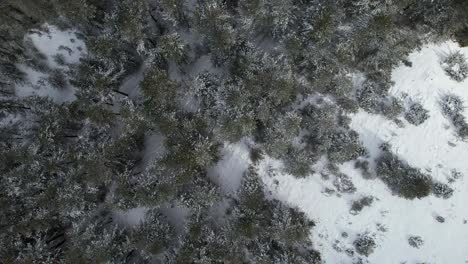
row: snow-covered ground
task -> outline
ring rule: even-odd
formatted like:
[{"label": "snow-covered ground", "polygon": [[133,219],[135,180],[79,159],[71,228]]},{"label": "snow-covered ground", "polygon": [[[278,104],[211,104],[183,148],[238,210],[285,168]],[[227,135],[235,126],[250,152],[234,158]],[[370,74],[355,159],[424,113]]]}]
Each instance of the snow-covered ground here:
[{"label": "snow-covered ground", "polygon": [[241,185],[242,181],[242,177],[250,165],[250,152],[246,140],[244,140],[236,144],[232,144],[226,143],[221,152],[222,159],[214,166],[208,170],[208,176],[215,182],[219,184],[224,192],[228,194],[235,194]]},{"label": "snow-covered ground", "polygon": [[[31,43],[31,49],[36,49],[36,53],[42,54],[43,58],[41,61],[44,65],[41,70],[32,67],[24,63],[16,65],[18,68],[25,73],[26,80],[23,83],[16,86],[16,94],[20,97],[25,97],[37,95],[43,97],[48,97],[58,103],[72,101],[76,98],[74,94],[74,89],[68,82],[67,74],[71,66],[79,63],[79,59],[87,53],[86,45],[81,39],[77,37],[77,32],[72,30],[63,31],[52,25],[44,24],[41,30],[32,32],[25,36],[25,41]],[[50,80],[50,75],[55,72],[60,74],[65,79],[63,87],[54,87]]]},{"label": "snow-covered ground", "polygon": [[[463,82],[457,82],[449,78],[441,66],[440,60],[449,53],[459,51],[468,57],[468,48],[461,48],[455,43],[450,41],[437,45],[427,45],[411,54],[409,59],[413,65],[409,67],[402,65],[395,69],[392,76],[395,85],[390,91],[390,95],[400,98],[404,103],[419,102],[429,111],[430,118],[417,127],[407,122],[402,115],[400,125],[382,116],[360,111],[352,116],[351,127],[359,133],[361,140],[370,153],[368,159],[371,163],[379,154],[378,146],[385,141],[391,145],[391,151],[401,159],[431,176],[434,180],[449,184],[454,190],[453,196],[448,199],[438,198],[433,195],[420,199],[409,200],[393,195],[386,185],[379,179],[364,179],[360,170],[354,169],[354,161],[340,165],[340,171],[348,175],[358,190],[353,194],[339,193],[333,185],[334,176],[322,177],[327,173],[321,164],[316,164],[316,173],[304,179],[298,179],[281,172],[281,162],[266,158],[258,166],[259,172],[273,196],[305,211],[316,223],[312,238],[326,263],[352,263],[360,257],[366,262],[380,264],[409,263],[468,263],[468,183],[468,143],[457,138],[455,130],[450,121],[442,115],[439,102],[442,95],[455,94],[468,103],[468,79]],[[354,249],[353,242],[359,234],[368,234],[374,237],[377,245],[375,251],[367,257],[351,253],[350,249]],[[361,197],[373,196],[373,203],[356,214],[350,213],[351,203]],[[407,239],[411,236],[420,236],[424,242],[419,248],[410,246]],[[448,181],[455,169],[466,176],[452,182]],[[442,223],[436,220],[439,215],[446,220]],[[468,118],[468,110],[464,114]]]}]

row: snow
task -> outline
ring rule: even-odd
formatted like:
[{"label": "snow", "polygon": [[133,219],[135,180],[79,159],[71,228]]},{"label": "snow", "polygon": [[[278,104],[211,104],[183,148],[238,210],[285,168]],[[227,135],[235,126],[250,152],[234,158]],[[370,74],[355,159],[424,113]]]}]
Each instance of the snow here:
[{"label": "snow", "polygon": [[48,84],[46,80],[49,75],[37,71],[27,66],[23,65],[18,65],[17,68],[26,74],[26,82],[16,86],[16,95],[19,97],[27,97],[31,96],[48,97],[54,101],[58,103],[66,102],[75,100],[74,90],[71,88],[61,89],[57,89]]},{"label": "snow", "polygon": [[[76,36],[77,32],[72,30],[61,31],[55,26],[44,24],[41,31],[35,31],[27,35],[25,39],[31,41],[32,45],[42,54],[46,57],[46,64],[50,70],[59,70],[66,75],[72,65],[79,63],[79,59],[87,53],[86,47],[83,41]],[[38,96],[51,98],[54,102],[61,103],[76,100],[74,88],[67,82],[63,89],[54,88],[47,80],[49,74],[37,70],[24,64],[18,64],[17,68],[26,74],[26,81],[16,86],[16,95],[20,97]],[[57,54],[64,58],[64,65],[59,65],[54,58]]]},{"label": "snow", "polygon": [[48,57],[48,62],[51,67],[61,67],[53,60],[52,56],[59,54],[63,55],[66,63],[75,64],[79,62],[80,57],[86,54],[86,45],[81,39],[77,38],[76,31],[70,30],[61,31],[57,27],[50,25],[46,24],[43,26],[45,30],[40,32],[34,32],[28,36],[32,41],[35,47],[42,53]]},{"label": "snow", "polygon": [[224,72],[220,69],[222,68],[217,68],[213,65],[211,53],[207,55],[204,55],[199,58],[189,67],[188,74],[191,76],[196,76],[204,72],[213,73],[211,74],[220,75]]},{"label": "snow", "polygon": [[166,216],[168,221],[172,224],[178,234],[182,234],[185,231],[184,228],[186,226],[188,219],[190,215],[190,211],[188,208],[178,205],[176,205],[170,206],[169,205],[161,208],[161,212]]},{"label": "snow", "polygon": [[[354,168],[354,161],[341,164],[338,169],[349,176],[358,191],[354,193],[338,193],[333,185],[333,176],[326,178],[322,174],[328,174],[323,158],[316,166],[315,173],[304,179],[298,179],[281,171],[282,162],[266,157],[256,168],[273,196],[303,210],[316,224],[312,231],[312,239],[326,263],[352,263],[361,257],[367,263],[468,263],[468,211],[465,206],[468,199],[468,143],[457,138],[456,132],[450,121],[442,115],[439,103],[441,96],[450,93],[461,97],[464,101],[468,103],[468,80],[457,82],[449,78],[439,63],[446,54],[455,51],[461,51],[468,58],[468,48],[460,48],[455,42],[449,41],[441,44],[429,44],[410,55],[409,59],[412,63],[412,68],[402,65],[393,70],[392,78],[395,83],[388,95],[398,97],[406,103],[419,102],[429,111],[430,118],[418,126],[411,125],[403,117],[399,117],[403,125],[398,125],[382,116],[368,113],[362,110],[351,116],[351,128],[357,131],[363,144],[369,151],[368,159],[371,163],[380,153],[378,146],[384,142],[389,143],[394,154],[414,167],[428,174],[436,181],[449,184],[454,190],[453,196],[448,199],[438,198],[432,195],[421,199],[409,200],[393,195],[387,186],[379,179],[365,179],[360,171]],[[369,233],[375,239],[377,246],[374,252],[367,257],[347,254],[345,249],[354,249],[353,242],[359,234]],[[374,202],[357,214],[350,214],[351,203],[365,196],[374,196]],[[411,236],[420,236],[425,243],[418,249],[410,246],[407,239]],[[447,180],[451,176],[452,170],[456,170],[467,176],[451,183]],[[445,218],[444,224],[435,220],[438,215]],[[362,76],[356,76],[355,84],[362,83]],[[468,118],[468,110],[464,114]]]},{"label": "snow", "polygon": [[158,132],[155,132],[145,136],[144,147],[145,145],[143,152],[141,166],[142,168],[146,168],[152,162],[159,159],[160,158],[165,154],[166,150],[164,143],[165,139],[164,135]]},{"label": "snow", "polygon": [[116,222],[124,226],[131,227],[137,226],[138,225],[142,222],[144,221],[146,213],[148,212],[149,208],[145,207],[135,207],[137,208],[133,208],[126,211],[119,210],[114,212],[113,215]]},{"label": "snow", "polygon": [[221,186],[221,189],[226,193],[230,194],[234,194],[238,189],[241,185],[243,175],[250,165],[250,151],[248,146],[245,140],[234,144],[226,143],[221,152],[222,159],[213,167],[208,170],[208,177]]}]

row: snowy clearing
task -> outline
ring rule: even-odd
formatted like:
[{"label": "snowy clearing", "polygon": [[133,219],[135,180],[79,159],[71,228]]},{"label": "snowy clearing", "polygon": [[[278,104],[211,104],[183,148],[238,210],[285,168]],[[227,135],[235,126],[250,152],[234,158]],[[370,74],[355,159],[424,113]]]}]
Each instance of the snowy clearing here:
[{"label": "snowy clearing", "polygon": [[[361,258],[369,263],[468,263],[468,211],[465,206],[468,199],[468,183],[466,179],[468,172],[468,143],[459,139],[452,124],[441,112],[440,101],[441,97],[447,94],[455,94],[468,103],[468,79],[458,82],[450,78],[441,66],[441,61],[448,53],[460,51],[468,58],[468,48],[460,48],[456,43],[450,41],[437,45],[428,45],[410,55],[409,60],[413,63],[412,67],[400,66],[393,71],[392,78],[395,83],[389,94],[402,100],[405,104],[420,103],[428,112],[429,118],[418,126],[414,126],[400,116],[401,125],[380,115],[370,114],[362,110],[352,116],[351,127],[360,134],[360,139],[369,152],[368,158],[372,169],[374,159],[380,154],[379,145],[387,141],[391,147],[391,152],[414,167],[428,174],[436,181],[448,184],[454,189],[454,195],[447,199],[438,198],[433,195],[420,199],[408,200],[392,194],[386,185],[379,179],[365,180],[360,170],[354,168],[354,161],[340,165],[340,171],[349,176],[357,189],[355,193],[338,193],[333,185],[333,177],[323,177],[327,172],[320,169],[305,179],[298,179],[281,172],[281,162],[267,158],[258,165],[258,170],[273,196],[305,211],[318,224],[313,230],[313,239],[316,249],[320,251],[326,263],[351,263]],[[377,246],[372,254],[367,257],[359,255],[355,250],[353,243],[359,234],[368,234],[374,238]],[[357,213],[350,213],[352,202],[364,197],[372,197],[374,202]],[[410,245],[408,239],[413,236],[420,236],[423,242],[418,248]],[[466,178],[452,179],[454,171],[460,172]],[[464,116],[468,118],[468,112],[465,108]]]},{"label": "snowy clearing", "polygon": [[16,66],[24,73],[26,77],[24,82],[16,86],[16,94],[20,97],[37,96],[50,98],[57,103],[61,103],[76,100],[74,88],[68,82],[68,74],[71,66],[79,63],[80,58],[86,54],[87,52],[85,43],[77,37],[77,32],[72,30],[61,31],[56,27],[51,25],[45,24],[40,31],[33,31],[25,37],[25,41],[30,43],[32,52],[36,54],[37,59],[42,66],[40,68],[31,66],[24,63]]},{"label": "snowy clearing", "polygon": [[221,152],[222,159],[213,167],[208,170],[208,176],[216,183],[220,185],[222,190],[226,193],[233,194],[238,190],[241,185],[243,175],[250,165],[250,151],[248,145],[244,140],[240,142],[235,144],[228,144],[227,142]]}]

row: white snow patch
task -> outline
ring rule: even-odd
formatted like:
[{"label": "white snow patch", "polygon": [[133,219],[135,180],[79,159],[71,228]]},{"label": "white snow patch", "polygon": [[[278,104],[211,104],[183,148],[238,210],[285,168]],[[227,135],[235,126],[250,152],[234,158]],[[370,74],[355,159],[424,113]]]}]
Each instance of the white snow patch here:
[{"label": "white snow patch", "polygon": [[149,208],[145,207],[136,207],[138,208],[133,208],[126,211],[119,210],[114,212],[114,219],[119,223],[125,226],[132,227],[138,225],[144,221],[146,213],[148,212]]},{"label": "white snow patch", "polygon": [[[351,116],[352,120],[351,127],[359,133],[364,145],[369,151],[371,161],[380,154],[378,147],[382,142],[388,142],[391,146],[391,151],[411,165],[429,174],[434,180],[447,183],[453,168],[466,176],[449,185],[455,190],[453,196],[448,199],[437,198],[433,195],[420,199],[409,200],[393,195],[385,184],[379,179],[371,180],[363,179],[361,171],[354,168],[354,162],[349,162],[339,166],[340,171],[348,175],[358,191],[351,194],[337,193],[330,179],[322,177],[319,170],[305,179],[298,179],[281,171],[281,162],[266,157],[258,166],[258,170],[267,187],[275,197],[301,209],[317,224],[312,233],[312,239],[326,263],[351,263],[361,257],[369,263],[468,263],[468,211],[465,206],[468,199],[468,143],[457,138],[455,131],[450,122],[442,115],[439,104],[440,97],[448,93],[456,94],[468,103],[468,81],[457,82],[450,79],[443,70],[440,64],[441,56],[453,51],[459,51],[468,56],[468,48],[461,48],[455,43],[450,41],[439,45],[427,45],[420,50],[411,54],[409,60],[413,63],[412,67],[401,66],[395,69],[392,76],[395,86],[390,90],[389,94],[408,102],[420,102],[429,112],[430,118],[419,126],[411,125],[402,118],[404,126],[400,127],[394,122],[379,115],[374,115],[361,111]],[[345,249],[354,249],[353,242],[359,234],[368,233],[375,237],[377,248],[369,257],[360,256],[355,252],[353,256],[346,254]],[[370,207],[366,207],[357,215],[349,214],[352,202],[364,196],[371,196],[375,199]],[[411,247],[408,243],[409,236],[421,236],[424,243],[419,249]],[[438,216],[445,217],[445,223],[440,223],[434,219]],[[362,78],[355,78],[355,84],[362,82]]]},{"label": "white snow patch", "polygon": [[174,227],[177,232],[180,233],[184,232],[185,229],[184,229],[187,225],[188,218],[190,215],[190,209],[182,206],[176,205],[172,206],[166,206],[161,208],[161,212],[166,216],[168,220]]},{"label": "white snow patch", "polygon": [[244,140],[238,143],[234,144],[226,143],[221,153],[222,159],[213,167],[208,170],[208,176],[216,183],[221,186],[221,189],[225,192],[230,194],[234,194],[238,190],[241,185],[243,175],[250,165],[250,151],[247,144]]},{"label": "white snow patch", "polygon": [[55,68],[60,67],[53,59],[53,56],[59,54],[65,58],[65,62],[71,64],[79,63],[79,59],[87,53],[86,45],[81,39],[77,38],[76,31],[70,30],[61,31],[55,26],[45,24],[43,27],[46,30],[38,32],[34,32],[26,36],[31,39],[35,47],[42,53],[47,56],[50,66]]},{"label": "white snow patch", "polygon": [[58,103],[67,102],[72,101],[76,99],[74,88],[70,87],[66,87],[63,89],[57,89],[53,87],[47,81],[48,74],[41,73],[27,66],[23,65],[17,65],[18,69],[26,74],[26,82],[16,85],[16,95],[19,97],[27,97],[31,96],[48,97],[54,101]]},{"label": "white snow patch", "polygon": [[[70,30],[62,31],[53,25],[44,24],[41,31],[35,31],[27,35],[26,38],[30,39],[35,48],[46,57],[48,67],[52,70],[60,70],[66,75],[72,65],[79,63],[79,59],[87,53],[86,47],[83,41],[76,36],[76,31]],[[63,89],[54,88],[47,80],[49,74],[40,72],[37,70],[23,64],[17,65],[18,69],[26,74],[26,81],[16,86],[16,95],[20,97],[38,96],[51,98],[54,102],[61,103],[76,100],[74,87],[67,83]],[[62,55],[65,65],[59,65],[53,57],[57,55]]]},{"label": "white snow patch", "polygon": [[163,156],[166,151],[165,144],[164,146],[165,136],[160,133],[154,133],[147,135],[145,138],[144,144],[144,148],[142,160],[142,168],[144,168],[150,164],[152,162],[159,159],[159,158]]},{"label": "white snow patch", "polygon": [[190,67],[188,73],[191,76],[196,76],[201,73],[206,72],[207,72],[219,75],[223,73],[223,71],[219,68],[217,68],[213,65],[212,60],[212,56],[210,55],[203,55],[194,62]]}]

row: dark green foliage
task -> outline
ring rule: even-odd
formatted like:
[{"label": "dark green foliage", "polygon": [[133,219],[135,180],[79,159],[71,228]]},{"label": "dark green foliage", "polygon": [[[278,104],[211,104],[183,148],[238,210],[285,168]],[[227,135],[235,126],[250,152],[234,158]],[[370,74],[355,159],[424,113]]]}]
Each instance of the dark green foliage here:
[{"label": "dark green foliage", "polygon": [[307,129],[308,133],[305,137],[306,149],[311,152],[311,156],[317,159],[322,155],[328,155],[329,160],[334,163],[341,163],[358,158],[366,153],[366,150],[361,146],[357,133],[347,128],[347,124],[343,122],[343,115],[337,111],[336,107],[326,104],[322,106],[317,106],[309,105],[302,109],[302,124],[303,128]]},{"label": "dark green foliage", "polygon": [[374,238],[368,234],[361,234],[353,243],[357,253],[366,257],[373,253],[376,247],[377,246]]},{"label": "dark green foliage", "polygon": [[390,76],[379,74],[374,75],[368,76],[369,78],[363,83],[362,87],[359,87],[356,91],[356,95],[358,102],[359,106],[369,112],[377,114],[381,114],[385,115],[388,119],[394,119],[402,113],[404,109],[402,103],[397,99],[393,97],[386,97],[388,90],[393,84],[390,80],[386,79]]},{"label": "dark green foliage", "polygon": [[441,62],[441,64],[444,70],[448,76],[452,79],[458,82],[461,82],[465,80],[468,76],[468,64],[467,59],[462,53],[458,52],[454,52],[447,55],[446,56]]},{"label": "dark green foliage", "polygon": [[396,156],[389,152],[384,152],[381,157],[377,161],[377,176],[385,182],[391,191],[395,194],[407,199],[422,198],[429,195],[431,193],[432,185],[432,181],[430,177],[422,173],[417,169],[411,167],[397,158]]},{"label": "dark green foliage", "polygon": [[457,32],[456,32],[455,36],[457,40],[462,47],[464,47],[468,46],[468,25],[465,25],[465,27],[459,31]]},{"label": "dark green foliage", "polygon": [[290,148],[284,158],[285,167],[285,171],[297,177],[304,177],[308,175],[312,172],[311,168],[311,164],[316,161],[314,156],[309,152],[305,149]]},{"label": "dark green foliage", "polygon": [[140,247],[149,254],[156,255],[168,250],[169,247],[174,246],[170,244],[175,242],[175,233],[174,229],[170,224],[167,219],[168,218],[156,209],[154,209],[147,212],[143,221],[135,230],[132,235],[136,241],[135,242],[138,247]]},{"label": "dark green foliage", "polygon": [[429,115],[427,110],[423,108],[422,104],[417,103],[413,103],[409,108],[405,114],[405,119],[410,123],[416,126],[420,125],[421,124],[429,118]]},{"label": "dark green foliage", "polygon": [[434,183],[433,187],[432,187],[434,195],[438,197],[440,197],[446,199],[450,198],[453,194],[454,190],[446,184],[445,184],[437,182],[435,183]]},{"label": "dark green foliage", "polygon": [[119,37],[135,46],[139,44],[138,42],[141,41],[144,36],[144,31],[147,25],[146,18],[147,13],[146,6],[146,2],[142,0],[124,0],[116,2],[115,9],[111,15],[107,17],[107,21],[104,23],[109,23],[108,27],[114,29]]},{"label": "dark green foliage", "polygon": [[65,74],[59,70],[56,69],[51,72],[49,76],[48,81],[54,88],[59,89],[65,89],[67,85],[67,82]]},{"label": "dark green foliage", "polygon": [[183,43],[180,38],[178,34],[174,33],[174,34],[162,36],[160,40],[159,45],[160,52],[163,58],[169,61],[173,61],[179,63],[179,64],[184,63],[187,59],[187,47]]},{"label": "dark green foliage", "polygon": [[344,132],[340,131],[335,133],[331,136],[331,145],[328,151],[328,157],[331,162],[342,163],[346,161],[353,160],[361,156],[365,155],[367,151],[361,145],[357,132],[351,130],[351,131]]},{"label": "dark green foliage", "polygon": [[355,168],[356,168],[361,170],[364,177],[367,178],[367,179],[372,177],[372,176],[369,170],[369,162],[366,160],[357,160],[355,164]]},{"label": "dark green foliage", "polygon": [[458,135],[459,136],[464,139],[464,138],[468,137],[468,125],[463,114],[464,107],[463,102],[458,96],[449,94],[442,97],[440,103],[442,112],[452,123],[455,128]]},{"label": "dark green foliage", "polygon": [[273,157],[278,158],[282,158],[288,151],[288,149],[292,148],[291,144],[294,139],[299,136],[300,131],[301,127],[301,118],[296,112],[290,112],[277,118],[279,119],[270,126],[264,130],[265,135],[261,138],[265,143],[265,150],[267,154]]},{"label": "dark green foliage", "polygon": [[266,198],[259,178],[251,169],[245,176],[239,195],[239,199],[232,202],[225,218],[219,223],[214,220],[207,219],[203,220],[202,215],[195,215],[189,226],[189,230],[184,247],[182,248],[178,257],[178,262],[191,261],[197,262],[206,261],[230,263],[320,263],[320,255],[312,249],[307,239],[310,234],[310,229],[315,224],[306,218],[304,214],[296,209],[287,207],[276,200],[270,200]]},{"label": "dark green foliage", "polygon": [[199,31],[203,34],[211,49],[216,52],[223,52],[229,49],[234,43],[235,33],[232,25],[234,21],[232,17],[228,15],[225,5],[220,0],[216,0],[209,3],[199,2],[197,8],[195,15],[195,25],[199,27]]},{"label": "dark green foliage", "polygon": [[404,108],[401,102],[397,99],[393,97],[392,97],[382,104],[381,109],[381,113],[390,119],[394,119],[398,117],[404,110]]},{"label": "dark green foliage", "polygon": [[167,120],[175,110],[174,107],[175,107],[174,103],[175,99],[178,94],[178,83],[170,80],[166,73],[155,67],[147,72],[141,84],[142,91],[145,96],[144,106],[147,113],[152,117],[156,117],[158,121],[164,122],[161,127],[164,131],[166,122],[168,126],[174,125],[171,120]]},{"label": "dark green foliage", "polygon": [[350,178],[346,175],[341,173],[338,173],[336,176],[335,181],[334,179],[333,184],[339,192],[346,193],[352,193],[356,191],[356,189]]},{"label": "dark green foliage", "polygon": [[462,0],[444,1],[429,1],[431,0],[418,1],[409,1],[408,5],[404,11],[404,15],[408,23],[414,23],[421,24],[421,28],[425,31],[434,32],[443,36],[449,36],[463,27],[467,20],[465,13],[468,9],[466,2]]},{"label": "dark green foliage", "polygon": [[356,214],[357,214],[365,208],[371,206],[374,200],[374,198],[369,196],[365,196],[355,201],[353,201],[351,208],[351,213]]}]

